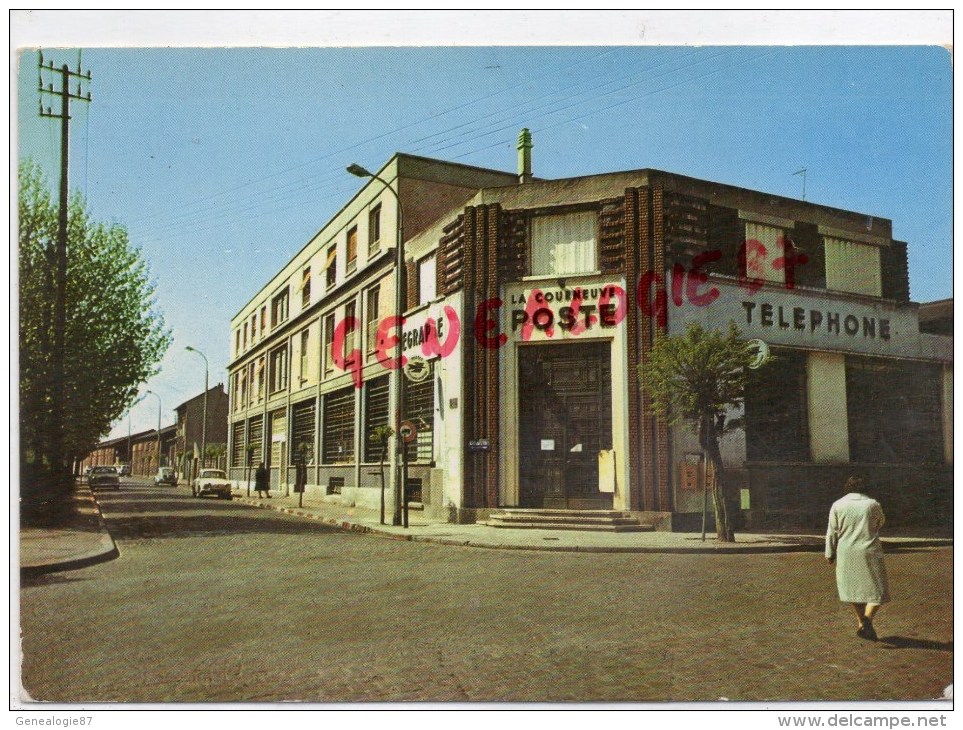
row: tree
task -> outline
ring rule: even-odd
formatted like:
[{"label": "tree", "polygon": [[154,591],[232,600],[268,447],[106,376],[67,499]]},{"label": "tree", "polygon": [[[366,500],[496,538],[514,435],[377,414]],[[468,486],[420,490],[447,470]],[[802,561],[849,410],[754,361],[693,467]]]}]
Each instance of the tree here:
[{"label": "tree", "polygon": [[[68,210],[68,257],[66,291],[66,341],[69,354],[64,365],[64,397],[61,423],[53,423],[50,405],[52,401],[50,355],[53,339],[53,276],[58,210],[50,195],[48,184],[38,166],[29,160],[21,164],[19,171],[19,322],[20,452],[24,492],[34,488],[63,486],[61,475],[72,463],[86,455],[133,402],[139,386],[157,372],[157,366],[172,339],[157,306],[148,268],[139,250],[131,246],[125,229],[117,224],[106,225],[92,221],[81,195],[73,195]],[[53,453],[51,434],[56,430],[63,435],[63,453]]]},{"label": "tree", "polygon": [[753,352],[734,323],[730,322],[728,333],[707,330],[697,323],[691,323],[682,335],[658,339],[647,359],[640,368],[641,381],[651,396],[654,409],[671,424],[688,423],[698,436],[701,447],[714,466],[715,482],[712,492],[717,537],[720,541],[733,542],[734,537],[727,501],[726,479],[719,443],[724,431],[742,425],[738,420],[726,425],[726,413],[729,408],[740,407],[743,401],[748,367],[753,359]]}]

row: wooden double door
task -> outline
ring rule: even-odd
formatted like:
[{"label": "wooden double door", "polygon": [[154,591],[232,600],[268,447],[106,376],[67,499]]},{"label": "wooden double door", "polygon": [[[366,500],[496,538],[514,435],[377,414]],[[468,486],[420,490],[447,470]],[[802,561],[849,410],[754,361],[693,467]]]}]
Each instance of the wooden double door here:
[{"label": "wooden double door", "polygon": [[612,449],[611,376],[611,355],[609,342],[527,346],[519,347],[519,498],[521,507],[573,509],[612,509],[612,494],[599,491],[599,451]]}]

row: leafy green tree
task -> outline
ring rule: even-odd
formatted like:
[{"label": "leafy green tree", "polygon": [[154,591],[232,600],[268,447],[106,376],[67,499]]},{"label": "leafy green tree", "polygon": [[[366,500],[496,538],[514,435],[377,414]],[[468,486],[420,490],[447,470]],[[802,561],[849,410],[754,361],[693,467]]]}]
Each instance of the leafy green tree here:
[{"label": "leafy green tree", "polygon": [[730,322],[728,332],[706,330],[697,323],[690,323],[683,335],[659,338],[640,370],[641,381],[651,395],[655,410],[672,424],[685,423],[691,426],[698,436],[701,447],[714,466],[715,480],[712,497],[716,521],[717,539],[732,543],[734,535],[728,507],[726,479],[719,442],[725,430],[742,426],[738,420],[726,425],[725,416],[728,409],[741,406],[744,398],[748,367],[755,355],[734,323]]},{"label": "leafy green tree", "polygon": [[[19,336],[20,444],[25,493],[36,487],[57,485],[58,474],[86,455],[133,402],[139,386],[153,375],[172,338],[157,307],[148,267],[139,250],[130,245],[126,230],[117,224],[106,225],[92,220],[81,195],[75,194],[69,204],[65,339],[68,352],[64,368],[63,423],[53,423],[50,406],[52,401],[50,355],[53,339],[54,249],[57,232],[58,207],[38,166],[29,160],[21,164],[19,171]],[[64,453],[53,453],[50,435],[57,428],[63,435]]]}]

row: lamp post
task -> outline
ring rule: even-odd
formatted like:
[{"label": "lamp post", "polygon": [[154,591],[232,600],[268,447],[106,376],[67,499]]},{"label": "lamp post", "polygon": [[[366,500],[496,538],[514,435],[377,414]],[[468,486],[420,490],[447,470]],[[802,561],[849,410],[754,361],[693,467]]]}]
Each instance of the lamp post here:
[{"label": "lamp post", "polygon": [[205,378],[202,423],[201,450],[201,468],[204,464],[206,445],[207,421],[207,414],[209,370],[208,360],[203,352],[190,346],[185,346],[187,351],[196,353],[204,359],[205,365]]},{"label": "lamp post", "polygon": [[[391,372],[396,394],[396,407],[394,429],[397,450],[395,504],[395,511],[392,524],[398,526],[402,524],[402,512],[407,512],[406,486],[407,482],[407,447],[400,435],[400,429],[403,416],[405,403],[401,362],[403,354],[400,333],[398,338],[398,367]],[[346,168],[347,172],[358,177],[371,178],[378,181],[396,198],[398,211],[396,233],[395,292],[395,313],[397,325],[400,329],[405,309],[405,290],[403,232],[403,210],[401,200],[397,191],[378,175],[357,164],[353,163]],[[405,514],[404,525],[407,526],[407,514]]]},{"label": "lamp post", "polygon": [[156,397],[158,401],[158,414],[157,437],[157,461],[158,459],[157,468],[159,469],[161,465],[160,461],[161,459],[161,427],[162,405],[161,397],[156,393],[147,389],[146,394]]}]

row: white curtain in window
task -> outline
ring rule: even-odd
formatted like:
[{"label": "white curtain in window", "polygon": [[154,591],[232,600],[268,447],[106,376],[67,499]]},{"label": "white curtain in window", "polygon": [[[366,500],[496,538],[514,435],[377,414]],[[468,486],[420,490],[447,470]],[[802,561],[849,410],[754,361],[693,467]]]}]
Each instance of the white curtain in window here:
[{"label": "white curtain in window", "polygon": [[596,215],[594,211],[561,215],[534,217],[532,231],[532,275],[584,274],[596,270]]},{"label": "white curtain in window", "polygon": [[858,243],[830,237],[825,237],[826,289],[878,297],[882,295],[880,251],[878,247],[870,244]]},{"label": "white curtain in window", "polygon": [[[784,257],[784,231],[780,228],[755,223],[746,222],[746,276],[751,279],[760,279],[767,282],[785,283],[785,267],[775,268],[774,261]],[[757,241],[765,247],[765,253],[756,245],[752,241]]]},{"label": "white curtain in window", "polygon": [[435,299],[436,295],[436,256],[431,256],[419,262],[419,304],[425,304]]}]

